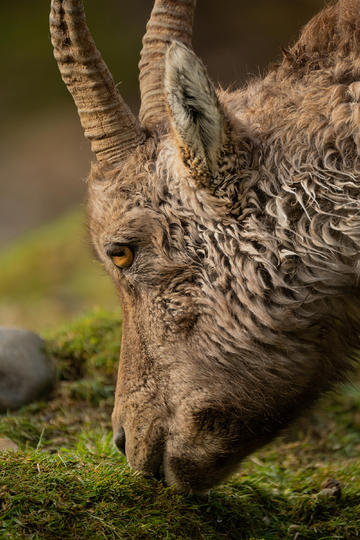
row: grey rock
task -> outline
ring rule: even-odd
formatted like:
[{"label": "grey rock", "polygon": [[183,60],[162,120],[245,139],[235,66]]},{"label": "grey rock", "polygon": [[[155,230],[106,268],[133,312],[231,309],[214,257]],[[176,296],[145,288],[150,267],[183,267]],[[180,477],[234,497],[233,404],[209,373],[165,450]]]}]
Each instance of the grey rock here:
[{"label": "grey rock", "polygon": [[19,450],[18,449],[18,445],[16,443],[9,439],[5,438],[0,438],[0,452],[15,451]]},{"label": "grey rock", "polygon": [[55,381],[55,370],[53,364],[46,356],[44,352],[44,341],[36,334],[29,331],[18,329],[9,329],[0,327],[0,414],[9,409],[16,409],[35,400],[42,398],[52,389]]},{"label": "grey rock", "polygon": [[321,491],[317,494],[317,498],[321,498],[328,499],[333,498],[337,499],[337,500],[341,498],[342,494],[342,487],[340,482],[336,479],[330,477],[325,480],[321,485]]}]

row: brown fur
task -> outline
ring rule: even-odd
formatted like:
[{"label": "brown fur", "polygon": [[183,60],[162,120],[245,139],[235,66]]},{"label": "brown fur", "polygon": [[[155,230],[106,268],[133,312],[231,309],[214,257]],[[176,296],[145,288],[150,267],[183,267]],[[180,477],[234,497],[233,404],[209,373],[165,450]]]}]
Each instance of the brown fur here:
[{"label": "brown fur", "polygon": [[[113,420],[114,432],[126,435],[126,454],[132,467],[156,475],[163,464],[166,481],[184,491],[202,492],[225,478],[244,456],[270,440],[319,396],[320,392],[343,380],[351,368],[353,349],[359,345],[359,287],[360,197],[359,189],[360,101],[360,0],[343,0],[328,6],[305,27],[297,44],[284,53],[283,61],[264,78],[250,82],[246,88],[232,93],[218,91],[218,98],[226,129],[226,141],[219,150],[216,172],[198,168],[197,156],[177,138],[180,119],[174,114],[171,133],[166,128],[152,135],[118,166],[94,165],[89,181],[89,225],[94,246],[119,291],[123,312],[123,337]],[[105,248],[114,242],[131,246],[135,255],[132,266],[122,271],[114,266]],[[206,76],[199,63],[200,78]]]}]

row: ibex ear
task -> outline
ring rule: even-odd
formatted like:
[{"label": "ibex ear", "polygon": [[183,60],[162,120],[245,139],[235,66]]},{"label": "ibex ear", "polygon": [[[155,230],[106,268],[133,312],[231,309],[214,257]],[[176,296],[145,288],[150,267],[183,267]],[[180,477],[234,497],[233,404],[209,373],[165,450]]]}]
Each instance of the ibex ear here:
[{"label": "ibex ear", "polygon": [[225,140],[225,124],[223,114],[216,95],[214,87],[207,74],[206,68],[193,52],[179,42],[172,42],[167,52],[165,63],[165,94],[173,130],[176,140],[185,163],[196,170],[200,176],[209,175],[216,176],[217,170],[218,157]]}]

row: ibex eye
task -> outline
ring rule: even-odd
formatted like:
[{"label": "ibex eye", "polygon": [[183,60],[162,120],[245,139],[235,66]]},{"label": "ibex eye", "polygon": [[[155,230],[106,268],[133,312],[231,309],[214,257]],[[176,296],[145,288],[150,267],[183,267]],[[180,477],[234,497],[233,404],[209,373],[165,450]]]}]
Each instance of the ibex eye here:
[{"label": "ibex eye", "polygon": [[134,257],[133,251],[127,246],[117,246],[117,248],[113,250],[109,254],[110,257],[115,266],[119,268],[127,268],[132,264]]}]

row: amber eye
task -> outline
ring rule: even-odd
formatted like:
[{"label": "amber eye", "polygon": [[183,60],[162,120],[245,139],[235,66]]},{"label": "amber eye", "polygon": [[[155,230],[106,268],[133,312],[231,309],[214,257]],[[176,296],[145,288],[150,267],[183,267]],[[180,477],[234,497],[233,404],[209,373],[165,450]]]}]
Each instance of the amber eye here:
[{"label": "amber eye", "polygon": [[129,267],[132,263],[134,258],[132,250],[127,246],[119,246],[116,251],[110,255],[111,258],[113,263],[119,268],[125,268]]}]

